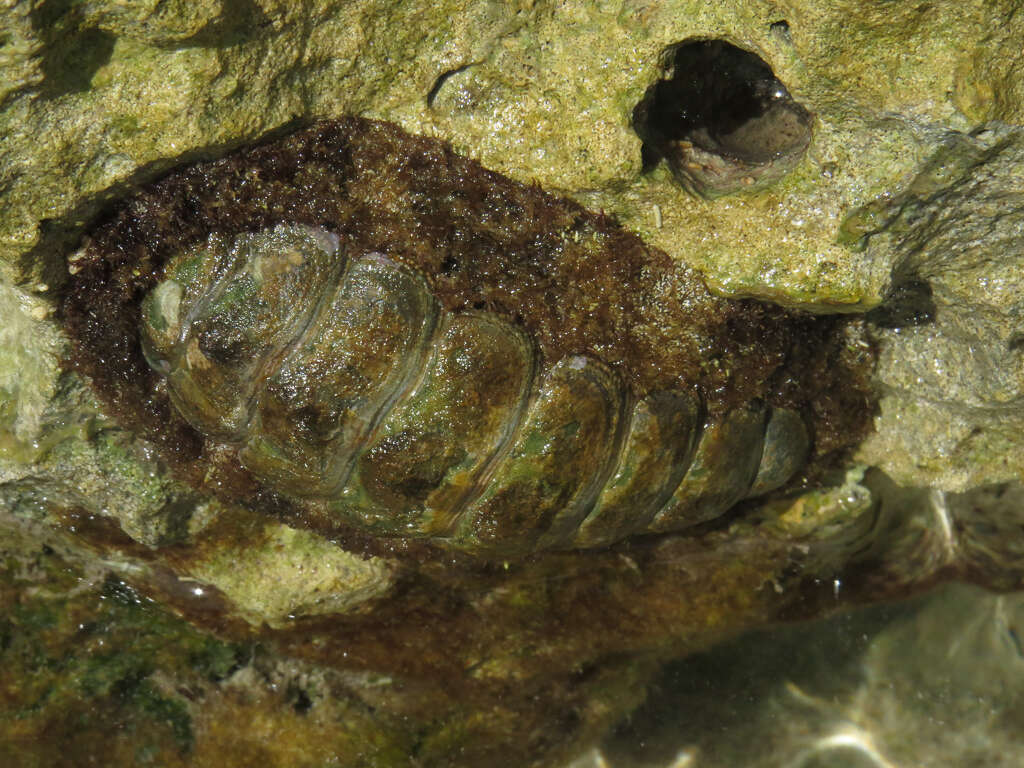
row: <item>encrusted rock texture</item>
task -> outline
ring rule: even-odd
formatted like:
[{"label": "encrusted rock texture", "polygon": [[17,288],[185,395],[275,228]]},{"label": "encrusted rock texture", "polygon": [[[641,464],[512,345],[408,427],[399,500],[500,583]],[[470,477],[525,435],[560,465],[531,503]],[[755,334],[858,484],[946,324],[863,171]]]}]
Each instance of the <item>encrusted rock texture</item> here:
[{"label": "encrusted rock texture", "polygon": [[[1023,21],[1011,0],[895,5],[891,3],[747,2],[319,2],[6,2],[0,10],[0,299],[0,653],[7,671],[0,698],[0,762],[32,765],[252,765],[551,765],[587,746],[638,705],[659,664],[754,626],[822,611],[834,577],[849,574],[852,598],[864,601],[957,575],[1007,590],[1021,586],[1008,545],[1017,528],[996,503],[901,505],[901,486],[960,492],[995,483],[1014,488],[1022,473],[1021,327],[1024,121]],[[762,299],[814,313],[862,313],[878,357],[875,431],[825,488],[781,500],[691,537],[667,537],[584,555],[558,553],[504,566],[348,552],[327,538],[207,496],[178,481],[150,443],[122,426],[73,367],[59,309],[84,234],[119,200],[178,167],[345,114],[390,121],[409,133],[431,136],[513,180],[572,198],[703,274],[710,289],[724,297]],[[688,192],[666,164],[646,164],[633,113],[651,86],[669,73],[666,52],[683,41],[713,39],[758,55],[812,120],[807,151],[778,179],[708,201]],[[877,467],[893,479],[865,484],[854,460]]]}]

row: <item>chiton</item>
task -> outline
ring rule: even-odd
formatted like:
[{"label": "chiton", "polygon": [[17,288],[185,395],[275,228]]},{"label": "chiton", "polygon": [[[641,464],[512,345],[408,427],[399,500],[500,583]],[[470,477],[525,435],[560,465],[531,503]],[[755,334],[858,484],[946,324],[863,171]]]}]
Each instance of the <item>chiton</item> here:
[{"label": "chiton", "polygon": [[635,534],[684,530],[720,518],[741,501],[796,483],[862,438],[870,422],[869,352],[852,339],[847,319],[806,315],[756,301],[715,298],[696,274],[598,213],[485,169],[438,140],[410,135],[387,123],[351,118],[324,122],[217,160],[180,168],[123,202],[95,226],[77,257],[62,314],[75,344],[75,362],[126,426],[158,444],[169,462],[195,485],[264,512],[283,513],[320,530],[360,531],[391,540],[419,540],[504,559],[542,550],[605,546]]}]

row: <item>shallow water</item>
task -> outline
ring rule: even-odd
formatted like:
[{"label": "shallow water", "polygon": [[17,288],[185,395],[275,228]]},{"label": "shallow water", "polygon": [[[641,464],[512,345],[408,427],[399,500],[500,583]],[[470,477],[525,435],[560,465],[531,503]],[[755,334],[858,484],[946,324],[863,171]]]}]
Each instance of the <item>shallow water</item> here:
[{"label": "shallow water", "polygon": [[669,665],[644,706],[599,747],[578,759],[572,768],[724,768],[731,765],[758,768],[881,768],[967,766],[1006,767],[1024,765],[1024,595],[997,595],[954,583],[924,597],[898,604],[874,606],[812,622],[753,632],[708,652]]}]

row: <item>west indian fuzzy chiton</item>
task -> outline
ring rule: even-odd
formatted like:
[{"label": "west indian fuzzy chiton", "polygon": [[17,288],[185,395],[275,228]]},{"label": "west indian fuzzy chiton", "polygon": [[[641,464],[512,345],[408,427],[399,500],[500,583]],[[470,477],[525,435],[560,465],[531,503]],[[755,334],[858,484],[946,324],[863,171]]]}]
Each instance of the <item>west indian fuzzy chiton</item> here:
[{"label": "west indian fuzzy chiton", "polygon": [[214,161],[183,167],[125,200],[92,230],[78,258],[62,314],[75,344],[75,361],[122,423],[157,444],[171,465],[195,486],[253,508],[364,541],[423,542],[493,558],[519,557],[537,550],[604,547],[634,535],[683,531],[720,519],[740,502],[801,481],[860,440],[870,425],[869,354],[844,318],[802,314],[759,302],[715,297],[696,274],[603,216],[533,186],[517,183],[456,154],[442,141],[407,134],[392,124],[351,118],[325,122]]}]

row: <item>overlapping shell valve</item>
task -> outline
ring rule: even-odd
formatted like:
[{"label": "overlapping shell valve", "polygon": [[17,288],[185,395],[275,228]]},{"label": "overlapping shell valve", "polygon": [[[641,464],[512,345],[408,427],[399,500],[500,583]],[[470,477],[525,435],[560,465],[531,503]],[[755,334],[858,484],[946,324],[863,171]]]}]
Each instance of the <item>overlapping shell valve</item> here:
[{"label": "overlapping shell valve", "polygon": [[755,402],[709,420],[698,391],[656,391],[636,400],[609,367],[589,354],[543,362],[531,336],[508,320],[486,311],[445,311],[420,273],[386,254],[361,251],[329,231],[304,225],[281,225],[232,240],[213,234],[205,245],[177,255],[167,265],[164,278],[142,301],[142,349],[150,366],[164,377],[173,406],[201,435],[237,448],[241,464],[267,486],[377,535],[427,537],[461,549],[503,556],[543,549],[605,546],[632,534],[678,530],[715,518],[743,499],[779,488],[803,466],[809,452],[809,435],[798,413]]}]

